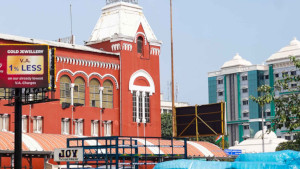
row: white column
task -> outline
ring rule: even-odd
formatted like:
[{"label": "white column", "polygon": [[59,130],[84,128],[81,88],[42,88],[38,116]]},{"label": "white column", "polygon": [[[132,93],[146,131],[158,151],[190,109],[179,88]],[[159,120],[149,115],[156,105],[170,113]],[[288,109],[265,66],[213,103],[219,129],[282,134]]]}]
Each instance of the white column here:
[{"label": "white column", "polygon": [[74,96],[74,88],[75,84],[73,83],[70,85],[71,89],[71,103],[72,107],[74,104],[73,100]]},{"label": "white column", "polygon": [[99,102],[100,112],[100,123],[99,121],[100,129],[100,136],[104,136],[102,134],[102,116],[103,110],[102,112],[103,108],[102,110],[103,106],[102,103],[103,97],[103,93],[104,87],[99,87],[99,100],[100,104]]},{"label": "white column", "polygon": [[100,99],[99,97],[100,103],[100,105],[99,103],[101,109],[103,107],[102,103],[103,97],[103,93],[104,87],[99,87],[99,93],[100,91],[99,95]]},{"label": "white column", "polygon": [[136,117],[136,122],[139,123],[140,123],[139,116],[139,98],[140,92],[138,91],[136,91],[136,114],[137,112]]},{"label": "white column", "polygon": [[143,91],[142,94],[142,123],[146,123],[145,112],[145,91]]},{"label": "white column", "polygon": [[73,125],[73,119],[74,121],[73,116],[73,106],[74,104],[73,99],[74,95],[73,91],[74,93],[74,88],[75,84],[73,83],[70,85],[71,89],[71,107],[72,111],[71,124],[71,134],[73,135],[74,134]]}]

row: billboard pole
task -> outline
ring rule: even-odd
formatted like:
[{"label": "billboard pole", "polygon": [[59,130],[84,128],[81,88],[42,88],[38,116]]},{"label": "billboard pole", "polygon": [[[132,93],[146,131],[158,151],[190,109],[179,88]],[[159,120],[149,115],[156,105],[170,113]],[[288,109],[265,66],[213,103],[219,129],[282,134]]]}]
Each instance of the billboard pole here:
[{"label": "billboard pole", "polygon": [[224,107],[225,103],[223,101],[221,104],[221,117],[222,125],[221,123],[222,129],[222,150],[226,149],[225,148],[225,128],[224,124],[225,126],[224,119]]},{"label": "billboard pole", "polygon": [[22,167],[22,88],[15,88],[15,141],[14,150],[15,148],[14,157],[14,168],[17,169],[21,169]]},{"label": "billboard pole", "polygon": [[173,129],[173,137],[176,137],[177,136],[176,119],[176,111],[175,107],[174,92],[174,73],[173,56],[173,32],[172,15],[172,0],[170,0],[170,17],[171,33],[171,66],[172,82],[172,113]]},{"label": "billboard pole", "polygon": [[197,108],[197,103],[195,106],[195,111],[196,125],[196,141],[199,141],[199,137],[198,126],[198,122],[197,113],[198,115]]}]

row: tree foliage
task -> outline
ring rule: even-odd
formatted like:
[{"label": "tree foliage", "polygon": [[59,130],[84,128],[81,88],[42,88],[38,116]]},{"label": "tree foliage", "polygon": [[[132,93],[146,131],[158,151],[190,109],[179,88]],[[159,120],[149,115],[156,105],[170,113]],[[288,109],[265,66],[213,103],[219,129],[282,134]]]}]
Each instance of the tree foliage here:
[{"label": "tree foliage", "polygon": [[[298,127],[300,127],[300,75],[292,75],[284,74],[283,78],[275,81],[274,88],[276,94],[277,92],[277,94],[274,98],[275,108],[276,112],[275,117],[273,121],[275,124],[275,128],[280,128],[284,126],[290,131],[292,131]],[[300,69],[300,60],[298,60],[294,57],[291,57],[291,60],[298,70]]]},{"label": "tree foliage", "polygon": [[300,133],[299,133],[296,135],[295,136],[296,139],[294,141],[290,141],[281,143],[276,147],[276,151],[287,150],[291,150],[300,151]]},{"label": "tree foliage", "polygon": [[[294,130],[298,127],[300,127],[300,75],[295,74],[293,75],[289,75],[283,72],[283,78],[276,80],[274,86],[274,91],[269,85],[263,85],[258,88],[258,92],[261,92],[257,98],[250,96],[250,98],[261,106],[263,106],[274,100],[275,106],[275,110],[276,112],[273,121],[274,124],[273,129],[281,129],[284,125],[290,132]],[[294,57],[290,57],[291,61],[296,67],[296,69],[300,69],[300,60],[298,60]]]},{"label": "tree foliage", "polygon": [[259,96],[257,98],[253,96],[250,96],[250,99],[257,103],[262,107],[266,104],[268,104],[273,100],[273,96],[272,91],[270,86],[266,85],[261,85],[263,86],[258,87]]},{"label": "tree foliage", "polygon": [[161,115],[161,136],[164,137],[172,137],[172,114],[170,113],[164,113],[162,114]]}]

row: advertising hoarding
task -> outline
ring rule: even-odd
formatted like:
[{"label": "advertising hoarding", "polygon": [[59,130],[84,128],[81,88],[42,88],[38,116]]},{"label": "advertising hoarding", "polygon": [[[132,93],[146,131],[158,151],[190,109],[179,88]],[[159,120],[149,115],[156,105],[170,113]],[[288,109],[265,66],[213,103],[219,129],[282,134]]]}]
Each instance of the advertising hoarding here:
[{"label": "advertising hoarding", "polygon": [[64,148],[60,149],[55,149],[54,152],[54,161],[58,162],[69,161],[83,161],[83,148]]},{"label": "advertising hoarding", "polygon": [[176,118],[177,136],[180,137],[186,137],[207,136],[220,135],[224,135],[225,123],[225,105],[222,101],[222,103],[209,104],[205,105],[196,106],[180,107],[176,107]]},{"label": "advertising hoarding", "polygon": [[49,74],[49,67],[48,63],[49,51],[49,45],[30,45],[24,44],[26,45],[0,45],[0,88],[48,88],[49,80],[48,78]]}]

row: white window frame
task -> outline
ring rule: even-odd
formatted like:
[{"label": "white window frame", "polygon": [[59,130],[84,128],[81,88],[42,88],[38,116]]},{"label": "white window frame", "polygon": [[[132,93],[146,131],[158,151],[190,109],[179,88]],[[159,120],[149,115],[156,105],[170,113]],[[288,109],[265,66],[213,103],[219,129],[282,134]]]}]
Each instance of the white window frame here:
[{"label": "white window frame", "polygon": [[1,127],[1,131],[5,131],[3,132],[9,131],[9,115],[7,114],[2,114],[1,116],[0,114],[1,122],[2,122]]},{"label": "white window frame", "polygon": [[92,120],[91,123],[91,136],[99,136],[99,120]]},{"label": "white window frame", "polygon": [[112,136],[112,121],[110,120],[102,122],[104,123],[104,136]]},{"label": "white window frame", "polygon": [[36,133],[42,133],[43,127],[43,120],[42,116],[37,116],[33,117],[33,122],[34,124],[33,125],[37,127],[35,129],[33,126],[33,132]]},{"label": "white window frame", "polygon": [[61,125],[62,129],[62,133],[61,134],[65,135],[69,135],[70,133],[70,119],[68,118],[63,118],[62,121],[62,127]]},{"label": "white window frame", "polygon": [[28,116],[24,115],[22,117],[22,131],[23,133],[27,133],[28,123]]},{"label": "white window frame", "polygon": [[75,135],[82,136],[83,134],[83,121],[84,123],[83,119],[79,119],[75,120]]}]

